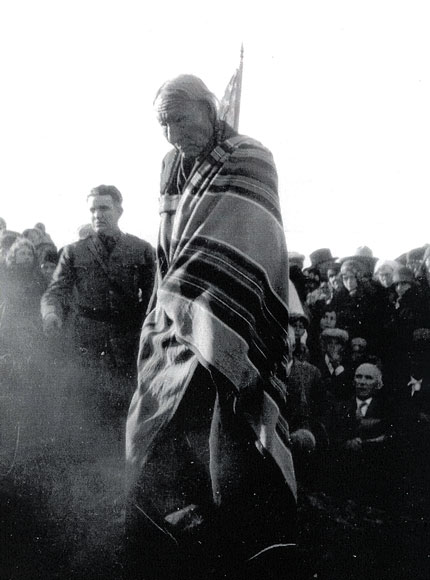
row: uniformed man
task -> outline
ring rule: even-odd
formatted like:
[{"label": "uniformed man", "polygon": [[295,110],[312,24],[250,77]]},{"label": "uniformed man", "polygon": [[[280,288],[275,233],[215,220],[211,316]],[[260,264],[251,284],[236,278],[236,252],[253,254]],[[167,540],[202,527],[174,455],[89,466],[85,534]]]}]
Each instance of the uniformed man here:
[{"label": "uniformed man", "polygon": [[153,286],[154,276],[154,251],[150,243],[120,231],[118,223],[123,211],[121,193],[115,186],[101,185],[91,190],[87,198],[94,234],[63,248],[52,282],[42,297],[41,309],[45,333],[49,336],[58,336],[68,320],[73,339],[72,343],[78,356],[79,365],[85,377],[84,395],[89,397],[86,402],[103,414],[108,408],[126,410],[134,383],[139,334]]}]

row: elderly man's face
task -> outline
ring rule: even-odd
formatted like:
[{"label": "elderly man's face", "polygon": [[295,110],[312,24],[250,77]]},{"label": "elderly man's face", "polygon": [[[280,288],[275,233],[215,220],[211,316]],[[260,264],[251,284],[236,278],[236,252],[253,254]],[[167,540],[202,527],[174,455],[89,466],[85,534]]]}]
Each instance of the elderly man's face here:
[{"label": "elderly man's face", "polygon": [[168,141],[186,157],[196,157],[203,152],[210,140],[214,132],[214,128],[208,105],[203,102],[194,102],[181,100],[163,107],[163,112],[158,114],[158,119],[164,131],[165,136]]},{"label": "elderly man's face", "polygon": [[365,363],[356,368],[354,379],[355,389],[357,398],[364,400],[374,395],[376,391],[382,386],[381,376],[381,372],[376,365]]}]

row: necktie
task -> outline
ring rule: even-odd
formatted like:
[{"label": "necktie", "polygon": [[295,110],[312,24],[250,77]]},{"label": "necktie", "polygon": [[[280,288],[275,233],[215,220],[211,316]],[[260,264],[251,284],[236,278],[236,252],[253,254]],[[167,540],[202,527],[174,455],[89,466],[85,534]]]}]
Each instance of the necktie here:
[{"label": "necktie", "polygon": [[112,252],[117,242],[116,238],[112,236],[100,235],[99,237],[108,253],[109,254]]},{"label": "necktie", "polygon": [[359,404],[359,405],[356,412],[357,418],[360,419],[364,417],[368,406],[366,402],[364,401]]}]

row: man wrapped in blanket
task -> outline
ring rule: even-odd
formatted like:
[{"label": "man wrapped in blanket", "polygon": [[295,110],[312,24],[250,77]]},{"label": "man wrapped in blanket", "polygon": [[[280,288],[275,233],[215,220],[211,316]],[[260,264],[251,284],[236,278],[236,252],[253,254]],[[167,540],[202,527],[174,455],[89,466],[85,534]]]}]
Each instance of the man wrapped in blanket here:
[{"label": "man wrapped in blanket", "polygon": [[255,140],[239,134],[218,118],[216,98],[199,78],[183,74],[161,86],[154,101],[157,117],[172,148],[162,165],[160,205],[161,222],[157,252],[158,264],[157,291],[142,330],[138,363],[138,386],[132,400],[127,421],[127,471],[129,488],[127,522],[130,562],[135,562],[144,578],[261,578],[284,578],[294,549],[296,483],[290,450],[288,425],[283,416],[286,403],[286,375],[289,362],[287,297],[288,287],[288,258],[277,191],[277,174],[271,153]]}]

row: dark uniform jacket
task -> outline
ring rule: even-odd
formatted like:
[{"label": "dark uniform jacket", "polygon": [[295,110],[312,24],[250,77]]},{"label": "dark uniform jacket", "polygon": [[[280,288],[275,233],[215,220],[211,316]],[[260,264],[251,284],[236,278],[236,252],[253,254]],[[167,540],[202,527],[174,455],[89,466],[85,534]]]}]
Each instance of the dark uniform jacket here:
[{"label": "dark uniform jacket", "polygon": [[110,253],[98,236],[94,235],[64,247],[52,281],[41,300],[42,318],[54,312],[64,321],[72,311],[77,341],[87,348],[98,343],[97,349],[103,349],[106,339],[103,335],[108,333],[121,340],[127,333],[138,334],[140,330],[152,291],[154,278],[154,250],[150,244],[132,235],[120,233],[116,243]]}]

